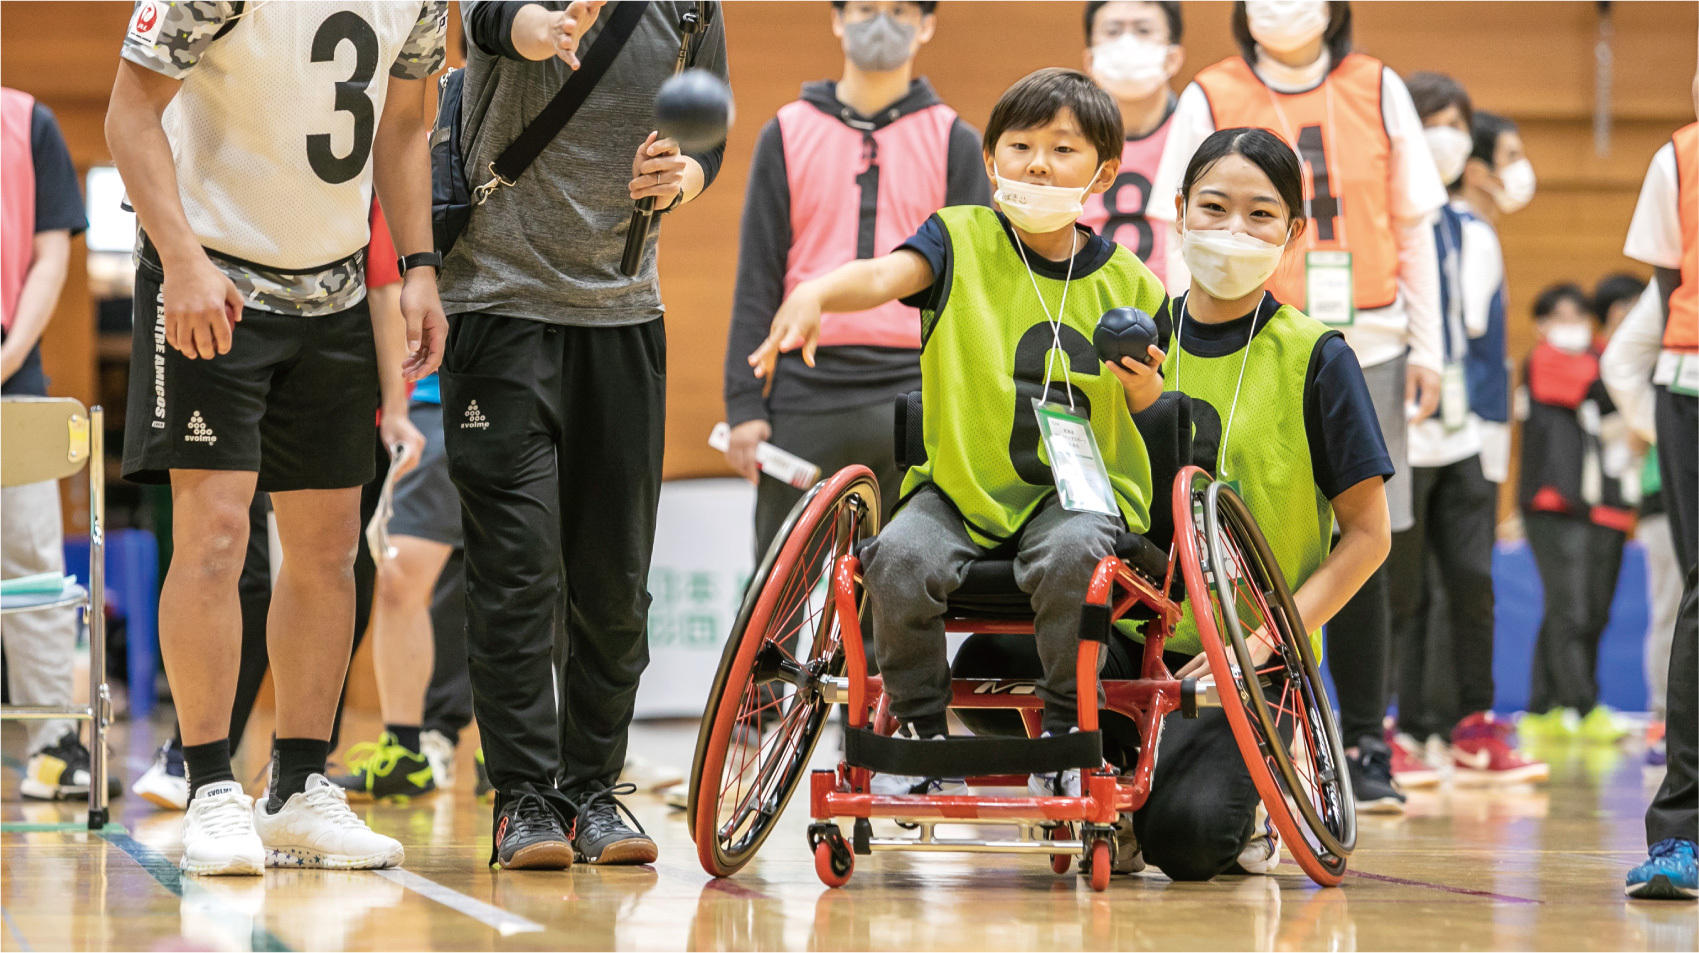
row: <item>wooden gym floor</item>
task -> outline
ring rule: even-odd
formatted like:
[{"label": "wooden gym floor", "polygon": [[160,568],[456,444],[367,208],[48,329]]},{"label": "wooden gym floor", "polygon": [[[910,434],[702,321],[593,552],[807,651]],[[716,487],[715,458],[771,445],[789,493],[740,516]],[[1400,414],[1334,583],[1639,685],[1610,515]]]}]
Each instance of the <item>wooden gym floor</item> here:
[{"label": "wooden gym floor", "polygon": [[[181,819],[128,794],[114,802],[115,824],[104,836],[48,828],[81,819],[75,806],[19,801],[16,787],[23,732],[8,723],[0,841],[0,949],[255,950],[665,949],[669,950],[992,949],[1508,949],[1693,950],[1699,946],[1699,917],[1691,904],[1627,902],[1621,892],[1622,874],[1644,854],[1641,813],[1656,783],[1638,747],[1545,749],[1554,778],[1539,788],[1415,792],[1405,819],[1362,817],[1358,849],[1342,889],[1318,890],[1287,860],[1274,877],[1222,878],[1207,884],[1173,884],[1156,872],[1116,879],[1105,894],[1093,894],[1077,876],[1053,876],[1042,857],[887,853],[860,859],[848,888],[829,891],[817,881],[804,841],[805,808],[799,796],[756,861],[735,878],[714,882],[700,870],[683,820],[653,796],[628,801],[662,848],[656,868],[576,868],[564,873],[491,872],[489,807],[472,799],[471,743],[463,744],[456,789],[405,806],[359,806],[374,827],[405,842],[408,862],[401,872],[271,871],[262,878],[180,878],[174,866]],[[688,766],[695,724],[637,725],[632,746],[650,760]],[[123,778],[136,778],[170,728],[164,717],[135,731],[118,725],[112,745]],[[237,765],[258,792],[267,726],[258,715]],[[377,726],[356,718],[344,734],[352,742],[371,736]]]}]

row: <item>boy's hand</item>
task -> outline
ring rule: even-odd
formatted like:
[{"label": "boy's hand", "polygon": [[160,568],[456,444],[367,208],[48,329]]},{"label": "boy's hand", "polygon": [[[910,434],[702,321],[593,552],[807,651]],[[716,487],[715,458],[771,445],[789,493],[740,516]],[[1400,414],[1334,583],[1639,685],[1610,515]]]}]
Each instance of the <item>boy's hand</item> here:
[{"label": "boy's hand", "polygon": [[818,297],[805,284],[797,287],[789,298],[781,305],[772,322],[769,338],[747,359],[758,378],[770,378],[780,353],[802,349],[802,357],[810,367],[814,366],[820,331],[821,307]]},{"label": "boy's hand", "polygon": [[1151,344],[1148,348],[1149,360],[1142,364],[1129,357],[1123,357],[1119,365],[1114,364],[1108,365],[1119,379],[1126,393],[1129,409],[1134,413],[1141,412],[1155,402],[1164,391],[1164,382],[1158,370],[1165,359],[1165,352]]},{"label": "boy's hand", "polygon": [[729,441],[725,454],[728,464],[741,476],[753,484],[758,484],[761,472],[755,456],[758,445],[772,436],[769,421],[756,419],[741,423],[731,429]]},{"label": "boy's hand", "polygon": [[229,352],[232,346],[234,324],[242,319],[244,299],[232,281],[203,254],[168,268],[162,286],[166,324],[166,339],[168,344],[190,359],[210,359]]}]

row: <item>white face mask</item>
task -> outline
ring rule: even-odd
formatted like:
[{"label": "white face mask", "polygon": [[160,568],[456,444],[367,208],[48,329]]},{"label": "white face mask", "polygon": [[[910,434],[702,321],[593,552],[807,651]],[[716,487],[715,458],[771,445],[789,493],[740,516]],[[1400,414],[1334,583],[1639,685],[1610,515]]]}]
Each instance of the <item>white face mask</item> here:
[{"label": "white face mask", "polygon": [[1564,323],[1555,324],[1548,328],[1545,335],[1547,342],[1559,350],[1572,354],[1584,353],[1590,349],[1594,339],[1590,328],[1584,324]]},{"label": "white face mask", "polygon": [[1452,126],[1442,125],[1424,128],[1424,133],[1442,181],[1448,186],[1457,181],[1462,174],[1473,147],[1473,141],[1470,135]]},{"label": "white face mask", "polygon": [[1503,186],[1491,193],[1501,213],[1512,214],[1527,206],[1534,196],[1536,189],[1536,177],[1531,164],[1526,158],[1510,163],[1497,173]]},{"label": "white face mask", "polygon": [[1170,46],[1149,41],[1129,33],[1092,48],[1092,77],[1107,91],[1119,99],[1130,100],[1146,98],[1162,88],[1170,77],[1165,63]]},{"label": "white face mask", "polygon": [[1300,49],[1323,35],[1331,19],[1331,11],[1326,0],[1247,0],[1246,9],[1248,26],[1253,39],[1266,49],[1280,54]]},{"label": "white face mask", "polygon": [[1183,235],[1181,256],[1196,284],[1213,297],[1223,300],[1234,300],[1247,296],[1262,286],[1278,267],[1285,246],[1268,243],[1249,235],[1221,229],[1187,229]]},{"label": "white face mask", "polygon": [[[1091,187],[1069,188],[1028,183],[995,175],[997,190],[994,197],[998,205],[1015,227],[1032,234],[1044,234],[1069,226],[1083,213],[1083,200]],[[1101,170],[1101,164],[1093,177],[1093,183]]]}]

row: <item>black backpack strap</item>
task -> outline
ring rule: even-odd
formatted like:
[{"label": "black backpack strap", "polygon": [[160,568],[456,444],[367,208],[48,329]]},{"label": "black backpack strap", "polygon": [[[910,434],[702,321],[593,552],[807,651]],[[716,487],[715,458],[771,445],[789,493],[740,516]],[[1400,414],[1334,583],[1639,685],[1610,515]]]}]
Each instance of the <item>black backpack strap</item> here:
[{"label": "black backpack strap", "polygon": [[472,191],[474,204],[481,204],[499,187],[512,186],[572,118],[617,57],[643,17],[649,5],[648,0],[621,0],[615,7],[610,20],[583,58],[580,66],[566,81],[551,101],[489,166],[490,180]]}]

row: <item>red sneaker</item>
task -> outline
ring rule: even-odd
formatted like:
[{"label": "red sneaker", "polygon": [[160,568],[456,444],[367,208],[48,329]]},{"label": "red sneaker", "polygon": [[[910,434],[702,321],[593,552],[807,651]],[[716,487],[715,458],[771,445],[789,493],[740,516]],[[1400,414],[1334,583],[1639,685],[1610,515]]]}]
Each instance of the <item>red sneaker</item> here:
[{"label": "red sneaker", "polygon": [[1425,760],[1422,743],[1407,734],[1399,733],[1395,735],[1389,732],[1386,740],[1392,752],[1392,762],[1391,769],[1393,777],[1400,787],[1406,789],[1430,787],[1440,784],[1443,779],[1440,771]]},{"label": "red sneaker", "polygon": [[1496,721],[1491,712],[1477,712],[1464,719],[1452,732],[1452,746],[1456,780],[1460,783],[1493,784],[1530,783],[1547,780],[1550,769],[1546,763],[1529,758],[1516,749],[1514,729],[1508,724]]}]

